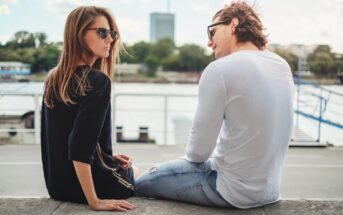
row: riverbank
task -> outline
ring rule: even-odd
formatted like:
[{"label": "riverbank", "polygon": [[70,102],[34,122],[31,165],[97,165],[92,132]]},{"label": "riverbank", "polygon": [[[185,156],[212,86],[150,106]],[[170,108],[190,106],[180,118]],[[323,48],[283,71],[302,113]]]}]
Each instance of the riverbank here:
[{"label": "riverbank", "polygon": [[[172,83],[181,84],[198,84],[202,73],[194,72],[171,72],[159,71],[154,76],[150,76],[143,74],[115,74],[114,82],[121,83],[155,83],[168,84]],[[3,79],[4,82],[44,82],[44,81],[48,73],[44,72],[42,73],[35,73],[30,75],[24,76],[17,76],[9,78]],[[319,85],[341,85],[341,84],[338,78],[320,77],[302,77],[302,80],[310,82]]]}]

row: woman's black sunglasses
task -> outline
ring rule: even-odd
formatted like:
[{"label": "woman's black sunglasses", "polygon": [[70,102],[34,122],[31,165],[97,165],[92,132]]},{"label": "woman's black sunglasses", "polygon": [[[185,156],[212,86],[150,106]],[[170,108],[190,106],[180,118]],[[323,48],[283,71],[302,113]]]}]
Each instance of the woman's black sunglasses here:
[{"label": "woman's black sunglasses", "polygon": [[110,34],[111,38],[114,40],[118,39],[117,38],[117,32],[113,30],[108,30],[104,28],[89,28],[86,30],[96,30],[98,33],[100,37],[100,38],[105,39],[106,39],[108,34]]}]

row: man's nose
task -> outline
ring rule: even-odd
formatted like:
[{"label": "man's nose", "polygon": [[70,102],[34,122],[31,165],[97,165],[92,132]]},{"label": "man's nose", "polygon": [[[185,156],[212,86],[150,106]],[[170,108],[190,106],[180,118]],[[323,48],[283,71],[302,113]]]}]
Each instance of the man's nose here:
[{"label": "man's nose", "polygon": [[210,39],[209,38],[207,45],[208,47],[212,47],[213,41]]}]

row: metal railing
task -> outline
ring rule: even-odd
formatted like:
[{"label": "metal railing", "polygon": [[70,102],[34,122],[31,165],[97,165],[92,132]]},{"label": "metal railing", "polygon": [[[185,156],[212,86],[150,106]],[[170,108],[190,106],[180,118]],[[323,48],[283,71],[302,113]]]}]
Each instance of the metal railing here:
[{"label": "metal railing", "polygon": [[[25,97],[30,97],[33,99],[34,103],[34,127],[33,129],[29,128],[14,128],[16,129],[10,128],[2,128],[1,127],[0,132],[14,132],[12,131],[19,132],[26,132],[24,133],[33,132],[34,134],[34,143],[38,144],[39,142],[40,144],[40,134],[41,122],[40,118],[41,114],[41,101],[42,93],[37,93],[33,94],[29,93],[6,92],[1,92],[0,90],[0,97],[6,96]],[[31,110],[26,111],[29,112],[33,110]],[[19,110],[21,109],[16,109]]]},{"label": "metal railing", "polygon": [[[297,95],[295,103],[295,127],[301,127],[300,116],[316,123],[317,123],[315,136],[314,140],[309,138],[308,141],[315,141],[319,143],[321,139],[322,129],[323,124],[335,127],[339,129],[343,129],[343,115],[341,107],[343,107],[343,102],[341,105],[340,100],[343,100],[343,94],[335,92],[313,84],[295,78],[295,82],[297,85]],[[169,126],[170,124],[170,115],[177,111],[170,108],[170,100],[173,98],[194,98],[198,95],[192,94],[173,94],[151,93],[118,93],[112,96],[112,109],[113,141],[115,143],[118,112],[129,111],[136,112],[153,111],[155,114],[155,110],[127,108],[122,109],[117,101],[121,98],[128,97],[132,98],[137,97],[147,97],[158,98],[163,100],[162,108],[158,110],[163,114],[161,118],[162,122],[162,129],[158,131],[163,135],[162,142],[156,144],[167,144],[171,130]],[[40,113],[42,93],[22,93],[0,90],[0,98],[6,96],[20,96],[31,97],[34,102],[34,107],[32,108],[34,112],[34,129],[16,128],[15,132],[34,132],[34,143],[40,143]],[[0,132],[13,132],[13,128],[0,128]],[[192,114],[193,116],[195,110],[187,110],[185,109],[181,112],[188,112],[188,115]],[[330,110],[330,106],[337,106],[336,111]],[[299,141],[295,136],[292,140]],[[3,110],[0,106],[0,111],[4,111]]]},{"label": "metal railing", "polygon": [[[149,111],[146,109],[131,109],[133,108],[119,109],[117,106],[117,100],[121,97],[149,97],[162,98],[163,100],[163,107],[161,111],[163,112],[163,130],[162,128],[163,136],[163,142],[161,143],[157,142],[157,144],[162,145],[166,145],[168,142],[168,133],[170,133],[170,129],[168,127],[168,116],[172,110],[170,110],[169,106],[169,102],[171,98],[196,98],[197,95],[193,94],[168,94],[148,93],[150,94],[144,93],[117,93],[119,94],[115,94],[112,100],[112,110],[113,130],[113,142],[116,143],[116,135],[115,135],[117,131],[116,128],[117,124],[116,119],[116,113],[121,110],[124,111],[141,111],[139,112]],[[188,110],[183,110],[184,113]]]},{"label": "metal railing", "polygon": [[[322,128],[323,124],[334,127],[339,129],[343,129],[343,104],[339,101],[343,101],[343,94],[327,89],[315,84],[305,81],[304,81],[299,78],[295,78],[296,88],[297,91],[295,113],[296,114],[295,121],[295,126],[300,128],[300,117],[303,117],[317,124],[317,129],[314,139],[315,142],[320,143],[321,141]],[[301,141],[314,141],[311,139],[306,140]],[[335,97],[334,99],[331,97]]]}]

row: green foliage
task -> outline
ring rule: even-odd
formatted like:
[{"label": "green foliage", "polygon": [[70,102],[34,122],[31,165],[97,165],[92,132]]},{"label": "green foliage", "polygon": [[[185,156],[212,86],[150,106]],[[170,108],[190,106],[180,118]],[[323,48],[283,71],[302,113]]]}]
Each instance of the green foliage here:
[{"label": "green foliage", "polygon": [[342,58],[337,58],[333,52],[332,54],[330,47],[327,45],[319,45],[313,52],[313,53],[309,55],[308,59],[308,63],[310,67],[311,71],[318,75],[328,75],[332,76],[337,74],[342,67],[343,61],[342,63]]},{"label": "green foliage", "polygon": [[151,45],[149,43],[142,41],[137,43],[135,43],[131,48],[130,46],[131,51],[130,54],[134,57],[136,58],[136,62],[144,62],[144,60],[149,54],[151,49]]},{"label": "green foliage", "polygon": [[[307,63],[306,67],[317,76],[325,76],[334,77],[338,74],[343,72],[343,55],[332,52],[330,46],[326,45],[318,45],[314,51],[307,56]],[[298,66],[298,56],[294,55],[289,50],[283,49],[278,48],[273,51],[285,59],[291,68],[294,75],[296,71]]]},{"label": "green foliage", "polygon": [[[214,59],[212,55],[207,55],[205,49],[194,44],[188,44],[177,47],[172,40],[166,38],[160,40],[155,43],[150,43],[142,41],[136,43],[132,45],[124,45],[128,53],[121,56],[121,61],[128,63],[144,63],[147,69],[146,75],[150,76],[155,76],[157,69],[161,66],[166,71],[182,71],[180,72],[195,71],[200,72]],[[48,43],[46,34],[41,32],[33,33],[25,31],[17,31],[7,43],[3,44],[0,43],[0,61],[18,61],[31,64],[31,71],[34,73],[48,71],[52,68],[57,65],[60,53],[61,42],[55,43]],[[310,70],[319,75],[326,75],[333,76],[343,72],[343,55],[332,52],[328,45],[320,45],[308,56],[307,61]],[[297,70],[298,57],[287,50],[281,49],[276,49],[275,52],[285,59],[289,64],[293,72]]]},{"label": "green foliage", "polygon": [[156,72],[158,66],[162,66],[163,70],[184,71],[202,71],[206,66],[212,60],[212,56],[206,55],[206,50],[199,46],[193,44],[176,47],[173,41],[169,39],[165,38],[160,40],[155,43],[140,42],[136,43],[131,46],[126,45],[125,47],[129,54],[122,57],[122,61],[128,63],[144,63],[151,74]]},{"label": "green foliage", "polygon": [[192,44],[188,44],[180,47],[179,50],[180,70],[183,71],[202,71],[206,66],[212,60],[211,57],[207,56],[205,53],[205,49],[196,45]]},{"label": "green foliage", "polygon": [[173,53],[175,49],[175,45],[173,41],[170,39],[167,38],[159,40],[157,43],[154,43],[151,45],[150,54],[156,57],[160,61],[165,58],[169,56]]},{"label": "green foliage", "polygon": [[286,50],[282,49],[276,49],[275,52],[276,53],[286,60],[289,65],[290,65],[292,73],[295,74],[297,70],[298,58],[297,56],[290,52]]},{"label": "green foliage", "polygon": [[151,55],[147,56],[144,60],[144,62],[148,69],[147,75],[151,77],[155,76],[155,74],[159,65],[159,62],[157,57],[153,55]]},{"label": "green foliage", "polygon": [[5,44],[0,46],[0,61],[18,61],[31,64],[31,69],[32,73],[47,71],[54,67],[57,64],[59,56],[60,56],[59,43],[47,43],[47,37],[45,33],[30,33],[26,31],[20,31],[15,33],[13,37]]}]

